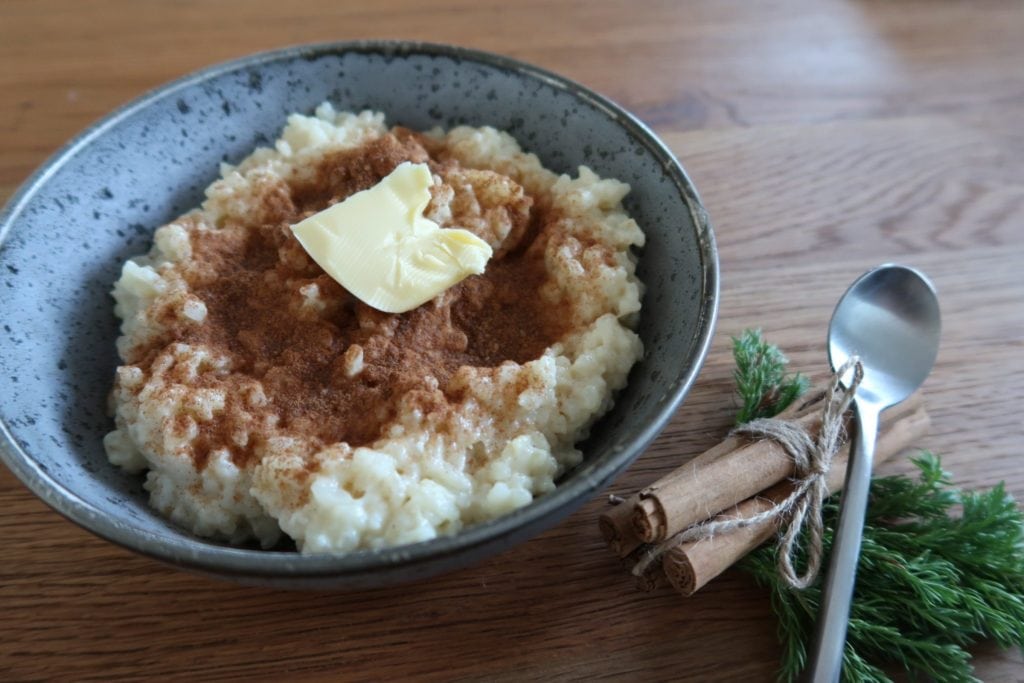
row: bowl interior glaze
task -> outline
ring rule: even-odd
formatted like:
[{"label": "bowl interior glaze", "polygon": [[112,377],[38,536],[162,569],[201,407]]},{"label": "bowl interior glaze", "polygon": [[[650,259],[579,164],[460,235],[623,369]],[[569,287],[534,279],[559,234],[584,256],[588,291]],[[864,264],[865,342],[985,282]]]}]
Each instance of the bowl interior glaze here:
[{"label": "bowl interior glaze", "polygon": [[[242,581],[289,587],[361,587],[411,580],[467,564],[541,531],[568,514],[632,462],[674,413],[704,360],[717,311],[718,267],[712,232],[694,189],[679,164],[647,129],[609,101],[560,77],[509,59],[458,48],[411,43],[376,42],[309,46],[262,54],[208,69],[159,89],[118,110],[68,144],[25,183],[0,218],[0,457],[31,490],[71,520],[112,541],[177,566]],[[598,423],[584,447],[585,462],[562,478],[558,489],[519,511],[451,537],[405,547],[333,557],[304,557],[294,553],[229,547],[193,536],[164,520],[148,507],[141,477],[126,474],[108,463],[100,440],[112,425],[105,405],[117,361],[114,346],[117,328],[109,292],[125,258],[148,250],[153,230],[203,201],[203,189],[216,178],[220,161],[236,162],[276,138],[289,112],[310,112],[325,99],[339,109],[386,111],[388,123],[419,129],[462,124],[489,125],[508,131],[552,170],[575,173],[581,163],[633,186],[625,205],[648,235],[638,271],[647,288],[639,332],[647,349],[612,411]]]}]

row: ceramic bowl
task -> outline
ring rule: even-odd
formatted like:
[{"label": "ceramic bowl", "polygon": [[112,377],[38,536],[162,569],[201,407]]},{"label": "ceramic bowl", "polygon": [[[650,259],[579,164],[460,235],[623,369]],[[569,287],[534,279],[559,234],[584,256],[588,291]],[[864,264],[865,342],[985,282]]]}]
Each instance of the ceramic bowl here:
[{"label": "ceramic bowl", "polygon": [[[675,158],[650,130],[614,103],[567,79],[511,59],[455,47],[402,42],[361,42],[298,47],[261,54],[207,69],[155,90],[111,114],[54,154],[13,196],[0,220],[0,458],[29,489],[64,516],[101,537],[171,565],[242,582],[292,588],[359,588],[411,580],[465,566],[551,527],[609,483],[647,447],[681,404],[706,355],[717,313],[718,265],[712,230],[693,185]],[[148,507],[141,476],[127,474],[107,463],[100,439],[113,426],[105,407],[117,360],[114,348],[117,326],[109,293],[124,259],[149,249],[153,229],[200,203],[222,160],[237,161],[275,138],[290,111],[310,112],[326,99],[342,110],[376,109],[387,113],[388,123],[419,129],[462,124],[488,125],[507,130],[552,170],[574,173],[580,163],[633,186],[625,205],[648,235],[638,271],[647,288],[639,331],[647,351],[614,406],[583,445],[584,463],[562,477],[555,491],[506,516],[447,537],[408,546],[336,556],[304,556],[294,552],[231,547],[194,536],[168,522]]]}]

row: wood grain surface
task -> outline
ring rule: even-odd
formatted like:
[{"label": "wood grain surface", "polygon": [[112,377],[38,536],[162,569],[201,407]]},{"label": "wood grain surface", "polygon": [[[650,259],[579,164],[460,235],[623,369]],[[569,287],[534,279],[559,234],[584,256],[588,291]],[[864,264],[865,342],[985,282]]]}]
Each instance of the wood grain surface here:
[{"label": "wood grain surface", "polygon": [[[938,285],[944,314],[944,338],[937,366],[925,389],[935,428],[921,446],[935,449],[964,486],[989,486],[1004,478],[1010,491],[1024,501],[1021,412],[1024,386],[1024,2],[934,0],[747,2],[479,0],[413,0],[268,2],[2,0],[0,9],[0,200],[66,139],[116,106],[170,79],[218,61],[289,44],[357,38],[410,38],[460,44],[505,53],[572,77],[615,99],[649,123],[674,150],[699,186],[716,227],[723,277],[721,316],[713,349],[693,391],[671,425],[610,491],[630,493],[720,439],[731,415],[729,335],[755,325],[790,352],[795,368],[822,375],[825,331],[834,302],[853,278],[872,265],[896,259],[925,269]],[[410,587],[353,594],[299,594],[233,586],[175,571],[103,542],[59,517],[0,467],[0,680],[174,679],[401,680],[768,680],[779,657],[767,596],[740,572],[730,571],[688,601],[667,591],[639,594],[601,543],[594,520],[605,503],[600,495],[556,529],[478,566]],[[976,649],[977,675],[991,681],[1024,680],[1024,658],[986,644]]]}]

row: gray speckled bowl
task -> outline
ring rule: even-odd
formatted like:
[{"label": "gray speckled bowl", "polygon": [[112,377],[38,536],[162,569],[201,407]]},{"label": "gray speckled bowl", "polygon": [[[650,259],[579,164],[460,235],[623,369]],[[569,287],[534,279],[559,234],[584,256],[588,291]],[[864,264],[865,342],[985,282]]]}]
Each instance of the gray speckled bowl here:
[{"label": "gray speckled bowl", "polygon": [[[292,48],[213,67],[163,87],[111,114],[54,155],[13,197],[0,219],[0,458],[28,488],[63,515],[104,538],[172,565],[245,582],[297,588],[357,588],[411,580],[467,565],[525,539],[558,522],[612,480],[646,448],[680,405],[705,358],[717,312],[718,266],[712,231],[693,185],[669,151],[648,129],[607,99],[560,77],[506,58],[458,48],[412,43],[366,42]],[[114,372],[116,327],[109,291],[125,258],[148,249],[153,229],[199,203],[221,160],[236,161],[276,136],[289,112],[310,110],[326,99],[340,109],[374,108],[385,111],[389,122],[419,129],[468,123],[506,129],[553,170],[570,172],[581,163],[633,185],[625,204],[649,237],[638,272],[648,286],[640,329],[646,351],[612,412],[600,421],[584,448],[585,461],[562,479],[556,491],[507,516],[448,537],[405,547],[333,557],[230,547],[196,537],[163,520],[148,507],[141,477],[126,474],[107,463],[100,439],[112,426],[104,408]]]}]

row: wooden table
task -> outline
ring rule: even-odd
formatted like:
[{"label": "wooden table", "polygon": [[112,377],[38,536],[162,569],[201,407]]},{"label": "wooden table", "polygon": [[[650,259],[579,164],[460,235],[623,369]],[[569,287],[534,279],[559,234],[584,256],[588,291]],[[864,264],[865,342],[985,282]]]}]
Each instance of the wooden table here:
[{"label": "wooden table", "polygon": [[[853,278],[874,264],[897,259],[922,268],[934,278],[943,300],[944,336],[937,367],[925,387],[935,426],[922,445],[938,451],[963,486],[987,486],[1006,478],[1010,491],[1024,500],[1021,418],[1024,357],[1024,3],[917,0],[771,2],[648,2],[508,0],[229,2],[4,0],[0,7],[0,199],[5,198],[63,141],[114,107],[154,86],[210,63],[292,43],[393,36],[456,43],[512,55],[566,75],[614,98],[652,126],[678,155],[700,188],[716,227],[724,279],[718,335],[703,372],[679,414],[653,447],[611,489],[629,493],[720,439],[732,413],[729,336],[755,325],[790,353],[796,367],[820,376],[824,361],[824,333],[834,302]],[[744,575],[730,571],[689,601],[668,592],[638,593],[603,546],[594,524],[605,498],[599,495],[560,527],[482,565],[414,586],[355,594],[301,594],[237,587],[174,571],[103,542],[60,518],[0,467],[0,678],[61,680],[110,677],[221,678],[489,680],[766,680],[778,664],[775,625],[765,594]],[[976,650],[977,673],[986,680],[1022,680],[1022,656],[984,645]]]}]

